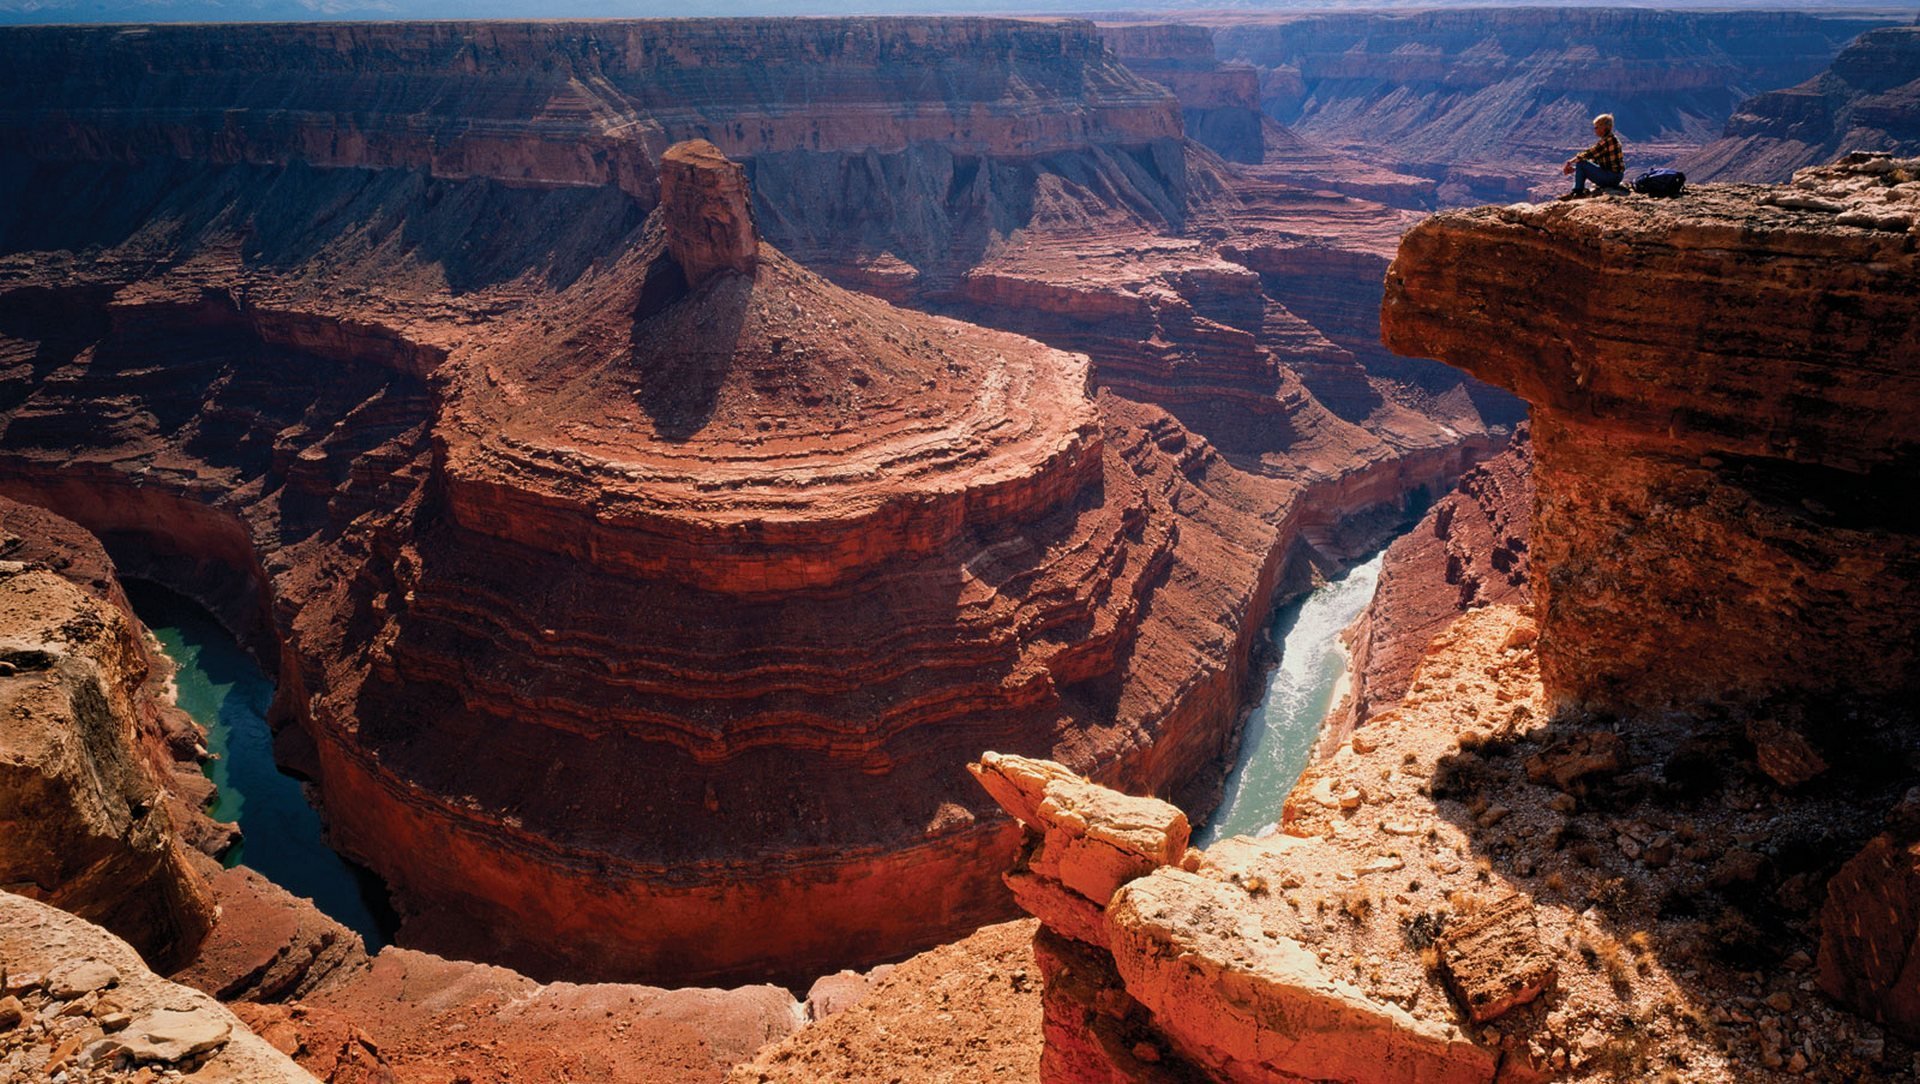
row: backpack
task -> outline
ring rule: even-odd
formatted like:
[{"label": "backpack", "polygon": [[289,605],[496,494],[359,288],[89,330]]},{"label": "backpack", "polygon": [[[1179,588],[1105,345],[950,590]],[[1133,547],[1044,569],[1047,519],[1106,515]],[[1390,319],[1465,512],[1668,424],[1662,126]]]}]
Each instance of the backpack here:
[{"label": "backpack", "polygon": [[1670,169],[1653,169],[1642,174],[1633,184],[1633,190],[1644,195],[1659,197],[1673,197],[1681,194],[1685,184],[1685,173]]}]

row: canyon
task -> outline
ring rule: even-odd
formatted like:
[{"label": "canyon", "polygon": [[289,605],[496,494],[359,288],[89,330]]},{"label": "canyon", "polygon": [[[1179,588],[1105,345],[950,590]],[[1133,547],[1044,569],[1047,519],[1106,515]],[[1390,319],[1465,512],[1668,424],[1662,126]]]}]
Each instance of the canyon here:
[{"label": "canyon", "polygon": [[1796,169],[1825,164],[1847,151],[1879,151],[1909,157],[1920,151],[1920,132],[1914,120],[1920,108],[1920,28],[1884,27],[1865,33],[1845,47],[1826,70],[1798,85],[1759,94],[1741,103],[1727,123],[1720,138],[1699,149],[1686,163],[1690,175],[1711,180],[1777,181],[1787,179]]},{"label": "canyon", "polygon": [[[38,1077],[401,1080],[1328,1079],[1850,1079],[1900,1073],[1920,1036],[1916,973],[1915,523],[1889,496],[1912,488],[1918,161],[1862,151],[1778,185],[1706,185],[1673,202],[1639,198],[1417,212],[1495,193],[1590,107],[1562,91],[1666,70],[1653,149],[1692,154],[1748,89],[1806,80],[1846,139],[1897,140],[1907,33],[1870,16],[1516,11],[1238,17],[1181,25],[955,18],[28,28],[0,30],[0,392],[0,1000],[0,1064]],[[205,733],[169,702],[170,664],[132,611],[121,577],[168,585],[202,603],[274,676],[274,754],[307,783],[332,847],[378,874],[399,914],[398,944],[380,949],[231,857],[237,829],[208,819]],[[1385,553],[1375,599],[1348,633],[1347,695],[1269,829],[1196,849],[1267,664],[1272,609],[1403,531]],[[1763,94],[1727,121],[1729,170],[1802,168],[1837,136],[1766,126],[1800,106]],[[1596,67],[1565,30],[1645,44]],[[1391,68],[1403,96],[1371,113]]]},{"label": "canyon", "polygon": [[1820,72],[1855,35],[1894,20],[1870,15],[1761,11],[1722,12],[1542,7],[1509,9],[1299,13],[1207,17],[1220,57],[1252,64],[1259,71],[1264,111],[1296,139],[1384,172],[1425,179],[1427,190],[1403,189],[1417,206],[1450,206],[1558,194],[1558,164],[1588,143],[1589,119],[1602,111],[1615,114],[1633,172],[1686,158],[1720,137],[1729,117],[1755,92],[1794,85]]},{"label": "canyon", "polygon": [[[1388,554],[1400,591],[1382,593],[1360,634],[1395,650],[1356,653],[1355,668],[1404,678],[1405,696],[1372,708],[1299,778],[1276,833],[1191,848],[1186,814],[1161,800],[1107,789],[1056,763],[988,751],[971,767],[985,790],[1026,827],[1007,887],[1035,918],[1045,1042],[1038,1079],[1124,1081],[1334,1079],[1503,1080],[1897,1078],[1911,1057],[1916,809],[1911,522],[1863,515],[1911,488],[1909,359],[1915,356],[1913,161],[1863,153],[1798,173],[1793,186],[1707,185],[1686,201],[1616,200],[1487,208],[1436,215],[1407,234],[1388,278],[1383,324],[1389,345],[1447,359],[1519,392],[1532,406],[1532,499],[1514,479],[1521,448],[1479,469]],[[1640,299],[1615,280],[1601,309],[1546,293],[1567,266],[1632,268],[1652,284],[1688,268],[1691,294],[1666,283]],[[1513,562],[1525,540],[1527,592],[1480,586],[1485,570]],[[1407,666],[1387,615],[1439,629]],[[1635,314],[1636,331],[1609,330],[1612,312]]]},{"label": "canyon", "polygon": [[6,360],[0,487],[97,533],[126,574],[165,582],[205,602],[275,674],[279,760],[313,782],[335,848],[381,875],[401,912],[401,944],[555,979],[805,983],[949,939],[1011,911],[997,883],[1017,833],[959,770],[986,745],[1051,756],[1114,784],[1210,803],[1244,705],[1255,638],[1273,598],[1398,515],[1407,493],[1439,490],[1503,439],[1457,377],[1438,388],[1365,363],[1378,276],[1404,217],[1378,204],[1241,176],[1184,131],[1180,101],[1117,63],[1088,23],[868,20],[25,29],[0,34],[11,94],[0,114],[14,212],[0,228],[0,349]]}]

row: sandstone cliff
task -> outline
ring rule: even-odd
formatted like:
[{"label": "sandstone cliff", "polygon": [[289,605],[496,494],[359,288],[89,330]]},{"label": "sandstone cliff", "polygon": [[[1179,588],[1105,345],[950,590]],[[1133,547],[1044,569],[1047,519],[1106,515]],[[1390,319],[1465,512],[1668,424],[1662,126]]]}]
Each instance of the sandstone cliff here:
[{"label": "sandstone cliff", "polygon": [[1878,151],[1910,156],[1920,152],[1920,56],[1920,26],[1873,29],[1847,45],[1827,70],[1796,86],[1760,94],[1741,103],[1727,123],[1721,138],[1699,149],[1684,162],[1689,175],[1699,180],[1781,181],[1800,168],[1825,163],[1848,151]]},{"label": "sandstone cliff", "polygon": [[[1916,330],[1914,161],[1858,154],[1797,173],[1791,187],[1711,186],[1673,205],[1634,200],[1586,209],[1517,207],[1443,216],[1409,236],[1389,280],[1385,322],[1390,343],[1449,358],[1518,391],[1533,404],[1537,460],[1531,558],[1542,623],[1539,651],[1546,690],[1563,705],[1611,707],[1650,731],[1678,720],[1689,736],[1665,763],[1668,783],[1685,796],[1720,779],[1690,768],[1689,756],[1709,756],[1731,722],[1766,784],[1792,795],[1770,832],[1813,822],[1822,842],[1806,850],[1734,851],[1717,866],[1711,884],[1725,892],[1775,882],[1774,904],[1802,916],[1819,907],[1819,987],[1875,1021],[1913,1037],[1913,795],[1885,814],[1912,777],[1910,698],[1915,682],[1915,526],[1896,496],[1911,488]],[[1617,266],[1644,283],[1678,274],[1689,286],[1640,297],[1617,279],[1602,307],[1536,288],[1518,308],[1519,281],[1494,283],[1531,253],[1547,265],[1606,276]],[[1762,1064],[1805,1068],[1810,1053],[1787,1059],[1777,1038],[1762,1034]],[[1466,343],[1481,319],[1499,320],[1507,339]],[[1741,904],[1742,923],[1783,923],[1766,905]],[[1463,228],[1486,247],[1429,246]],[[1889,830],[1837,865],[1886,814]],[[1614,759],[1590,739],[1580,759]],[[1853,1053],[1881,1056],[1878,1035]],[[1451,283],[1444,300],[1429,288],[1442,278]]]},{"label": "sandstone cliff", "polygon": [[[100,923],[131,942],[157,967],[173,967],[192,957],[214,921],[214,902],[190,866],[188,850],[176,835],[175,822],[197,813],[174,799],[175,781],[150,678],[150,662],[136,620],[114,600],[120,590],[97,544],[75,545],[80,531],[56,518],[4,500],[0,512],[10,531],[21,530],[0,573],[0,819],[0,884]],[[68,580],[56,568],[83,577],[86,589]],[[189,757],[196,734],[183,733]]]},{"label": "sandstone cliff", "polygon": [[1258,71],[1246,63],[1222,63],[1216,56],[1211,30],[1200,26],[1133,24],[1102,26],[1101,39],[1130,70],[1171,90],[1180,101],[1186,134],[1233,162],[1259,163],[1265,156]]},{"label": "sandstone cliff", "polygon": [[1221,56],[1249,61],[1262,69],[1297,73],[1299,92],[1278,103],[1274,118],[1309,139],[1395,170],[1435,179],[1443,205],[1525,196],[1536,184],[1558,183],[1558,163],[1587,144],[1588,120],[1599,111],[1615,113],[1635,170],[1667,162],[1716,138],[1726,118],[1753,89],[1789,86],[1819,71],[1849,38],[1880,23],[1872,19],[1779,12],[1669,12],[1629,9],[1539,9],[1317,14],[1235,20],[1215,29]]},{"label": "sandstone cliff", "polygon": [[1869,158],[1806,172],[1791,188],[1711,187],[1676,202],[1639,200],[1478,210],[1437,216],[1409,234],[1389,275],[1384,334],[1395,350],[1440,357],[1519,394],[1533,405],[1536,502],[1531,544],[1547,681],[1557,699],[1631,710],[1712,699],[1754,700],[1782,690],[1904,693],[1920,678],[1911,631],[1919,609],[1913,516],[1887,496],[1911,484],[1917,377],[1905,363],[1919,345],[1913,195],[1902,181],[1911,163]]}]

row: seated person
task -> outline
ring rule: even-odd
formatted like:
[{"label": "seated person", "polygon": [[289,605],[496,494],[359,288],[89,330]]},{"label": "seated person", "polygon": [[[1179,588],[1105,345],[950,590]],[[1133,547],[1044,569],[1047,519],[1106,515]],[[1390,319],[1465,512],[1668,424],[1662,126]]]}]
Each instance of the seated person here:
[{"label": "seated person", "polygon": [[1563,164],[1563,175],[1572,174],[1575,178],[1574,190],[1561,199],[1577,198],[1588,195],[1587,182],[1592,180],[1599,188],[1618,187],[1624,178],[1624,153],[1614,129],[1614,117],[1610,114],[1601,114],[1593,119],[1593,129],[1598,138],[1595,144]]}]

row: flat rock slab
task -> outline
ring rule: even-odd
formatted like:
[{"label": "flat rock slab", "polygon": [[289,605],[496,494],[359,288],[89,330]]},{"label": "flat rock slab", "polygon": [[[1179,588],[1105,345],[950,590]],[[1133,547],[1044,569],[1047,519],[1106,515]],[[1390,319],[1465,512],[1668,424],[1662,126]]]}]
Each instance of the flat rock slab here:
[{"label": "flat rock slab", "polygon": [[63,1000],[70,1000],[111,986],[118,982],[120,977],[117,969],[104,961],[92,959],[83,959],[64,964],[54,969],[47,977],[47,987],[50,994]]},{"label": "flat rock slab", "polygon": [[115,1041],[120,1050],[137,1062],[177,1062],[216,1050],[227,1043],[232,1033],[232,1023],[204,1010],[161,1009],[134,1020]]},{"label": "flat rock slab", "polygon": [[1448,986],[1475,1023],[1484,1023],[1532,1000],[1549,988],[1557,978],[1557,962],[1540,941],[1533,904],[1522,896],[1511,894],[1472,918],[1453,927],[1438,940],[1443,974]]}]

